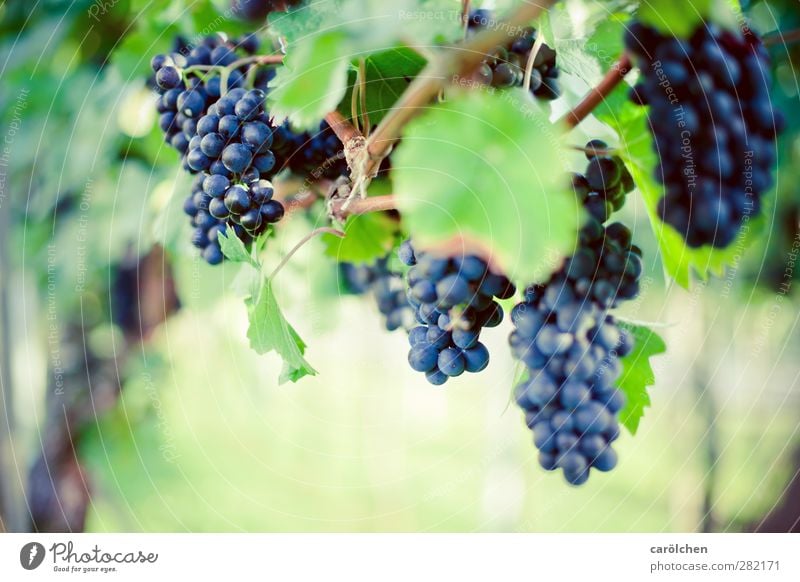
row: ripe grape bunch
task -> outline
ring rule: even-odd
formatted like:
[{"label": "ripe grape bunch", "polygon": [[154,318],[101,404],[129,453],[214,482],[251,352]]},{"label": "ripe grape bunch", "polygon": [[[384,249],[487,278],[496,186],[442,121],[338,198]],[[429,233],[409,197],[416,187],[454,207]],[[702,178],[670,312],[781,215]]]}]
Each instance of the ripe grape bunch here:
[{"label": "ripe grape bunch", "polygon": [[[159,123],[166,142],[182,154],[187,154],[191,140],[196,134],[198,119],[207,113],[208,108],[220,98],[222,91],[220,74],[209,73],[205,70],[214,67],[225,67],[235,62],[240,56],[237,51],[247,56],[255,53],[259,47],[258,39],[253,35],[246,35],[234,41],[221,34],[206,36],[196,47],[188,47],[180,40],[172,53],[155,55],[150,62],[155,75],[156,90],[160,95],[156,105],[160,114]],[[231,71],[228,78],[227,89],[244,86],[245,77],[252,65],[246,64]],[[184,161],[184,169],[192,170]]]},{"label": "ripe grape bunch", "polygon": [[[615,182],[620,182],[625,171],[619,160],[596,154],[594,149],[607,149],[603,142],[590,142],[586,149],[589,160],[586,174],[573,176],[576,194],[591,213],[580,232],[578,249],[545,284],[528,287],[524,300],[513,308],[511,318],[515,328],[509,339],[513,355],[527,366],[528,378],[515,388],[516,403],[525,411],[527,425],[533,432],[541,466],[548,470],[562,469],[566,480],[575,485],[586,483],[591,468],[607,472],[616,465],[617,457],[610,445],[619,437],[619,424],[616,416],[625,404],[624,395],[614,386],[620,374],[620,359],[629,353],[634,344],[629,334],[618,326],[608,310],[620,302],[637,297],[642,266],[640,250],[632,244],[630,231],[619,222],[604,226],[597,214],[597,209],[603,208],[602,219],[608,219],[607,208],[622,205],[625,187],[593,190],[592,184],[597,185],[595,174],[598,163]],[[611,191],[613,203],[597,204],[597,198],[608,196]],[[615,171],[608,160],[619,166]]]},{"label": "ripe grape bunch", "polygon": [[[521,31],[521,34],[506,46],[498,46],[488,55],[475,73],[475,79],[482,84],[500,88],[519,87],[523,85],[525,71],[528,61],[537,39],[537,30],[529,27]],[[534,57],[530,81],[530,92],[539,99],[552,100],[558,98],[562,92],[558,83],[559,70],[556,64],[556,52],[545,43],[541,43]],[[483,29],[499,25],[493,12],[486,9],[477,9],[470,12],[467,25],[468,34],[473,34]]]},{"label": "ripe grape bunch", "polygon": [[783,126],[781,114],[773,110],[768,91],[771,82],[768,56],[759,39],[751,32],[744,35],[702,23],[688,39],[666,36],[641,23],[634,23],[626,35],[625,44],[640,65],[642,81],[631,94],[635,103],[650,106],[649,119],[660,164],[655,176],[667,189],[658,207],[661,218],[677,230],[691,247],[711,246],[723,248],[731,244],[746,221],[760,212],[762,195],[772,184],[771,169],[776,161],[775,138]]},{"label": "ripe grape bunch", "polygon": [[[241,87],[254,65],[246,63],[235,68],[238,48],[251,55],[259,46],[255,36],[247,35],[234,44],[221,35],[213,35],[205,38],[199,46],[190,49],[185,57],[180,51],[154,57],[152,61],[156,83],[162,93],[157,106],[161,112],[160,125],[168,142],[183,155],[184,168],[199,175],[183,207],[195,228],[191,242],[201,250],[203,258],[210,264],[218,264],[224,259],[216,235],[227,231],[226,224],[247,244],[284,216],[284,206],[273,198],[273,188],[270,180],[276,165],[275,156],[270,149],[274,129],[264,108],[265,92],[258,88],[247,90]],[[265,86],[269,76],[267,72],[255,70],[254,84]],[[226,91],[222,88],[222,67],[228,67]]]},{"label": "ripe grape bunch", "polygon": [[410,241],[405,241],[400,248],[400,260],[410,268],[407,275],[408,300],[416,312],[417,321],[421,324],[409,331],[409,365],[416,371],[424,373],[431,384],[442,385],[451,377],[459,376],[464,372],[476,373],[486,368],[489,361],[489,351],[479,340],[482,327],[496,327],[503,320],[503,310],[494,298],[506,299],[512,297],[517,290],[505,276],[491,273],[486,262],[473,255],[448,258],[441,258],[414,249]]},{"label": "ripe grape bunch", "polygon": [[341,142],[327,122],[323,121],[316,132],[293,132],[288,123],[284,123],[275,130],[274,135],[273,150],[276,156],[278,168],[287,168],[294,174],[302,176],[309,176],[314,179],[325,178],[334,179],[347,173],[348,168]]},{"label": "ripe grape bunch", "polygon": [[378,260],[372,265],[356,265],[349,263],[340,263],[340,270],[347,290],[355,295],[373,294],[380,312],[385,317],[385,326],[388,331],[394,331],[401,328],[408,329],[412,327],[415,321],[414,310],[411,306],[406,296],[403,275],[389,268],[389,257],[385,257]]}]

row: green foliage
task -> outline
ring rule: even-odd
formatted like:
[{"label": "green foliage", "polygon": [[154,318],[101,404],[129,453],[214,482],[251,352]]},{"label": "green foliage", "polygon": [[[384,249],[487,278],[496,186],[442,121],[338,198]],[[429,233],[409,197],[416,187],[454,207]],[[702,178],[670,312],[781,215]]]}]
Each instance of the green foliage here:
[{"label": "green foliage", "polygon": [[252,349],[261,355],[274,351],[283,359],[283,369],[280,376],[279,383],[290,381],[295,382],[307,375],[313,375],[317,373],[303,357],[306,345],[285,318],[274,295],[271,281],[262,276],[262,266],[255,256],[248,251],[242,241],[233,232],[229,237],[219,233],[218,237],[222,251],[226,258],[235,263],[243,263],[255,269],[257,276],[253,279],[250,294],[245,300],[249,322],[247,334]]},{"label": "green foliage", "polygon": [[393,157],[396,166],[392,174],[399,205],[407,228],[420,247],[431,247],[458,238],[474,242],[489,254],[512,280],[526,284],[547,276],[546,257],[552,252],[568,254],[574,243],[580,213],[575,197],[567,193],[561,136],[544,113],[530,102],[530,97],[520,90],[495,94],[477,91],[450,95],[448,101],[433,107],[408,125]]},{"label": "green foliage", "polygon": [[385,256],[394,246],[398,226],[396,221],[383,213],[370,213],[366,214],[349,216],[344,226],[345,237],[340,237],[325,233],[322,237],[325,248],[325,254],[341,262],[347,262],[359,264],[373,262],[377,259]]},{"label": "green foliage", "polygon": [[[402,46],[407,38],[423,46],[457,38],[461,30],[459,20],[460,2],[453,0],[402,0],[390,3],[380,0],[368,0],[358,3],[334,1],[315,5],[314,13],[309,17],[308,10],[299,10],[271,18],[271,33],[286,39],[288,56],[284,70],[271,83],[272,89],[269,98],[271,111],[279,119],[287,117],[296,128],[310,129],[340,102],[347,92],[349,63]],[[390,88],[382,97],[379,106],[385,109],[386,97],[394,90]]]},{"label": "green foliage", "polygon": [[[408,48],[401,47],[369,55],[365,60],[366,79],[364,83],[366,95],[366,113],[372,126],[378,124],[414,78],[422,69],[426,62],[424,58],[416,52]],[[339,106],[339,110],[346,118],[350,118],[352,109],[351,104],[352,95],[357,78],[357,74],[354,69],[350,74],[346,93]],[[363,115],[360,105],[358,111]]]},{"label": "green foliage", "polygon": [[222,251],[225,257],[229,260],[236,263],[244,263],[248,264],[257,270],[261,268],[258,262],[246,248],[243,242],[236,236],[235,232],[230,231],[230,237],[222,232],[218,232],[218,240]]},{"label": "green foliage", "polygon": [[317,373],[303,357],[306,345],[294,329],[286,320],[275,298],[270,281],[265,280],[260,287],[256,296],[245,299],[248,310],[249,324],[247,335],[252,349],[261,355],[274,350],[282,358],[284,363],[279,382],[284,383],[288,381],[295,382],[307,375],[313,375]]},{"label": "green foliage", "polygon": [[676,36],[688,36],[698,24],[706,20],[711,11],[713,0],[690,0],[686,2],[676,2],[672,0],[650,0],[641,4],[637,13],[637,18],[646,23],[667,34],[672,34]]},{"label": "green foliage", "polygon": [[329,32],[308,39],[296,45],[288,55],[271,84],[272,90],[269,95],[271,104],[271,113],[279,120],[290,117],[293,127],[304,129],[312,129],[327,113],[335,108],[346,92],[347,82],[348,58],[338,52],[347,39],[342,32]]},{"label": "green foliage", "polygon": [[635,436],[646,407],[650,406],[651,402],[647,389],[655,383],[655,376],[650,359],[666,352],[666,344],[658,334],[646,327],[623,322],[619,322],[620,326],[628,330],[636,342],[630,354],[621,359],[623,370],[617,385],[626,397],[626,405],[620,413],[620,422]]}]

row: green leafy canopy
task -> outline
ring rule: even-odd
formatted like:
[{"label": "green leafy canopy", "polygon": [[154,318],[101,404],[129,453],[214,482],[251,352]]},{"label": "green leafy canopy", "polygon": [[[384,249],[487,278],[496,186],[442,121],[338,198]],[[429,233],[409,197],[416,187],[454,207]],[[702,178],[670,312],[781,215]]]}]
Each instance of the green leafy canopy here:
[{"label": "green leafy canopy", "polygon": [[[288,56],[278,75],[270,84],[270,110],[278,121],[287,117],[296,128],[310,129],[343,100],[351,80],[347,78],[351,63],[374,53],[385,53],[412,41],[423,46],[456,38],[461,34],[460,17],[461,3],[456,0],[366,0],[362,2],[333,1],[314,3],[312,8],[303,8],[271,17],[270,24],[271,33],[286,40]],[[379,112],[391,105],[400,85],[400,80],[393,77],[391,83],[367,104]],[[387,79],[387,66],[377,64],[394,56],[390,53],[373,61],[368,68],[368,80]],[[407,53],[400,56],[411,74],[422,66],[419,58],[410,60]],[[397,62],[387,63],[394,67]]]},{"label": "green leafy canopy", "polygon": [[551,269],[548,261],[553,255],[564,256],[572,250],[582,212],[566,183],[567,170],[559,130],[549,122],[546,114],[530,102],[530,97],[521,90],[495,94],[487,90],[449,94],[447,102],[434,106],[407,126],[393,156],[393,183],[404,222],[417,245],[430,248],[457,239],[475,242],[513,281],[526,284],[542,279]]}]

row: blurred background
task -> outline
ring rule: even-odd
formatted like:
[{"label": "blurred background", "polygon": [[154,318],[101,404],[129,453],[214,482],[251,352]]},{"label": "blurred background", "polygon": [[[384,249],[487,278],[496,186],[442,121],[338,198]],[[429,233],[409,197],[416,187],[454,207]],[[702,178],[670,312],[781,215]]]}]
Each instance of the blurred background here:
[{"label": "blurred background", "polygon": [[[341,293],[337,267],[314,243],[304,248],[281,274],[276,291],[289,318],[309,344],[307,356],[320,375],[278,386],[279,359],[254,354],[247,345],[245,308],[236,293],[237,267],[210,267],[194,253],[180,205],[191,181],[160,137],[148,80],[150,56],[169,49],[173,36],[246,31],[223,0],[112,0],[104,2],[43,0],[0,3],[0,382],[0,531],[614,531],[798,531],[800,520],[800,416],[798,301],[794,284],[799,268],[800,95],[792,62],[800,58],[798,46],[772,46],[777,81],[773,96],[791,124],[781,139],[777,186],[766,207],[761,241],[742,254],[726,276],[684,290],[665,280],[646,213],[633,195],[625,216],[648,260],[642,298],[621,310],[626,318],[651,324],[667,341],[668,353],[654,360],[657,382],[637,437],[621,436],[619,468],[577,489],[539,468],[527,428],[509,397],[516,370],[506,345],[509,322],[484,334],[493,359],[487,371],[433,388],[407,367],[405,335],[386,333],[373,302]],[[791,0],[746,3],[748,16],[760,32],[800,29],[800,16]],[[311,214],[283,223],[275,244],[277,258],[323,217]],[[571,79],[562,102],[573,103],[593,79]]]}]

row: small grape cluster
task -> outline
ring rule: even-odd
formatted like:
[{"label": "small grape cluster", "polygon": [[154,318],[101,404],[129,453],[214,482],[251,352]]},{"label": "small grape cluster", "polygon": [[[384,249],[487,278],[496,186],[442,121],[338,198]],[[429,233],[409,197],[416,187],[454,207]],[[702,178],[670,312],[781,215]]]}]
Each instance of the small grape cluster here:
[{"label": "small grape cluster", "polygon": [[572,186],[579,200],[591,215],[598,221],[602,223],[606,222],[613,212],[620,210],[624,204],[627,196],[635,187],[633,178],[619,157],[609,155],[609,146],[601,140],[592,140],[585,145],[586,156],[589,162],[583,174],[573,173],[572,178]]},{"label": "small grape cluster", "polygon": [[[512,42],[505,46],[498,46],[486,57],[476,72],[474,77],[479,83],[499,88],[519,87],[523,85],[526,66],[537,39],[537,30],[528,26]],[[558,82],[559,72],[556,62],[556,51],[543,42],[535,53],[530,81],[530,90],[533,95],[543,100],[552,100],[560,97],[561,89]],[[494,13],[486,9],[477,9],[470,12],[467,25],[469,34],[473,34],[483,29],[498,25]]]},{"label": "small grape cluster", "polygon": [[775,138],[784,124],[782,116],[773,109],[769,94],[771,77],[767,52],[756,35],[749,31],[746,35],[718,28],[715,24],[701,24],[687,40],[665,35],[637,21],[630,27],[625,39],[626,46],[638,62],[643,79],[630,95],[636,104],[650,106],[649,119],[654,141],[653,147],[661,161],[655,175],[667,191],[657,207],[661,218],[677,230],[691,247],[710,246],[724,248],[734,241],[743,223],[760,212],[762,195],[772,186],[772,169],[776,161]]},{"label": "small grape cluster", "polygon": [[[212,75],[205,78],[198,72],[184,72],[191,66],[228,66],[237,60],[237,49],[249,56],[259,49],[258,39],[250,33],[234,41],[229,41],[224,35],[216,34],[206,37],[196,46],[191,48],[180,42],[175,52],[153,56],[151,66],[155,74],[156,90],[161,94],[156,105],[159,115],[159,125],[168,144],[184,156],[188,152],[191,139],[196,135],[197,122],[221,96],[221,75]],[[231,70],[228,80],[228,88],[243,87],[247,66]],[[185,169],[192,170],[185,164]]]},{"label": "small grape cluster", "polygon": [[388,331],[394,331],[401,328],[410,329],[414,323],[414,311],[407,299],[402,275],[389,267],[389,257],[385,257],[378,260],[372,265],[356,265],[344,262],[340,263],[340,271],[347,290],[354,294],[361,295],[369,293],[373,294],[377,303],[379,311],[385,317],[385,326]]},{"label": "small grape cluster", "polygon": [[218,239],[219,232],[226,234],[228,228],[232,228],[238,237],[246,244],[251,243],[251,238],[240,225],[233,224],[229,225],[226,221],[213,217],[209,211],[209,205],[212,199],[204,190],[203,186],[204,180],[204,175],[197,175],[193,182],[191,193],[185,200],[183,208],[185,213],[191,218],[191,223],[194,228],[191,240],[193,245],[199,249],[204,260],[212,266],[221,263],[224,259]]},{"label": "small grape cluster", "polygon": [[503,318],[503,309],[494,298],[505,299],[512,297],[517,290],[505,276],[491,273],[486,262],[474,255],[448,258],[439,258],[429,253],[415,250],[409,240],[400,246],[400,260],[410,268],[407,274],[408,300],[416,313],[416,318],[420,325],[410,330],[409,339],[411,347],[408,358],[410,366],[416,371],[425,373],[427,380],[434,385],[442,385],[451,377],[456,377],[465,372],[475,373],[485,369],[489,361],[489,351],[479,340],[482,328],[499,326]]},{"label": "small grape cluster", "polygon": [[323,121],[315,133],[307,132],[296,133],[292,131],[287,122],[275,129],[273,147],[277,160],[277,167],[284,169],[288,168],[292,173],[302,176],[310,176],[315,179],[325,178],[334,179],[347,173],[348,168],[341,142],[327,123]]},{"label": "small grape cluster", "polygon": [[567,482],[578,485],[587,481],[591,468],[609,472],[616,464],[617,457],[610,444],[620,435],[616,416],[625,404],[624,396],[615,386],[620,373],[620,359],[629,353],[633,346],[632,338],[608,314],[608,310],[639,295],[642,269],[641,250],[632,244],[631,231],[621,223],[604,224],[613,210],[623,205],[628,185],[623,185],[624,167],[618,159],[605,156],[606,144],[594,140],[586,146],[588,162],[586,173],[573,175],[575,193],[590,213],[580,231],[578,248],[544,284],[529,287],[522,302],[513,307],[511,318],[515,328],[509,339],[513,355],[527,367],[529,377],[515,388],[516,401],[526,414],[526,422],[533,432],[541,466],[548,470],[562,469]]}]

